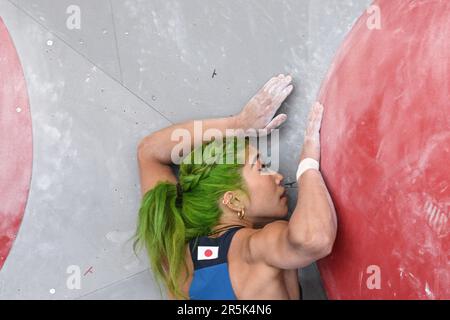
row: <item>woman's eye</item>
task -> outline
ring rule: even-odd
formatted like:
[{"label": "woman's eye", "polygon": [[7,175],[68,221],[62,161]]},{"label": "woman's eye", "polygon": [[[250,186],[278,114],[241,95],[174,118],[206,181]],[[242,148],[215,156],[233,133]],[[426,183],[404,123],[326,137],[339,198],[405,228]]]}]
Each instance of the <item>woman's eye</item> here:
[{"label": "woman's eye", "polygon": [[[267,168],[267,167],[266,163],[261,163],[261,168],[265,168],[263,169]],[[262,169],[259,169],[259,171],[262,171]]]}]

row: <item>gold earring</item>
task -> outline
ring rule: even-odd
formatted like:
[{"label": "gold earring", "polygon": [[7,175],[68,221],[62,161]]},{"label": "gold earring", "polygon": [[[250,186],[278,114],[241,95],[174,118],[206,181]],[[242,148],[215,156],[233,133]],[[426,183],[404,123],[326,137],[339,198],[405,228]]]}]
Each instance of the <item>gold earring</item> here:
[{"label": "gold earring", "polygon": [[241,219],[243,219],[245,215],[245,210],[243,207],[242,209],[239,213],[238,211],[238,217]]}]

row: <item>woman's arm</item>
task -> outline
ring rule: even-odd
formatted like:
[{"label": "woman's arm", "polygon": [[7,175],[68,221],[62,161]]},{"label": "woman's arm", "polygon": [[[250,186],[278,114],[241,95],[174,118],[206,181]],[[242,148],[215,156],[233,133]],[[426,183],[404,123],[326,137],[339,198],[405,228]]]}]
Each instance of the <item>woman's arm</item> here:
[{"label": "woman's arm", "polygon": [[[249,260],[255,262],[263,261],[267,265],[288,270],[305,267],[315,261],[322,258],[330,253],[335,239],[337,227],[335,209],[320,172],[316,170],[306,170],[299,178],[299,188],[297,205],[289,221],[279,220],[268,224],[261,229],[257,230],[247,238],[247,244]],[[323,109],[321,105],[316,104],[311,110],[309,117],[300,159],[309,158],[320,160],[320,140],[319,133]]]},{"label": "woman's arm", "polygon": [[[158,182],[167,181],[176,184],[177,180],[170,166],[173,162],[171,156],[173,148],[180,142],[171,140],[172,131],[179,129],[187,130],[192,138],[181,142],[183,144],[189,144],[188,148],[190,151],[196,141],[203,141],[202,135],[194,136],[194,121],[189,121],[176,124],[155,132],[143,138],[139,144],[137,154],[139,170],[141,190],[141,194],[144,196],[146,192],[154,188]],[[203,131],[212,128],[217,129],[225,135],[226,129],[231,129],[238,128],[240,125],[235,117],[227,117],[229,118],[207,119],[202,121]]]},{"label": "woman's arm", "polygon": [[[151,157],[163,164],[172,164],[171,154],[175,146],[181,143],[187,148],[182,150],[188,149],[191,151],[193,146],[201,144],[210,140],[211,139],[204,139],[203,133],[210,129],[218,130],[225,138],[227,129],[231,129],[235,130],[241,128],[242,126],[237,116],[232,116],[230,117],[188,121],[170,126],[155,132],[143,138],[138,145],[138,150],[141,156]],[[177,130],[185,130],[192,139],[181,140],[177,139],[172,140],[172,133]],[[194,135],[194,122],[195,124],[197,133]]]},{"label": "woman's arm", "polygon": [[[241,129],[245,131],[253,129],[257,130],[262,129],[268,132],[278,127],[287,119],[287,115],[281,114],[274,118],[274,115],[288,95],[292,92],[293,88],[290,84],[292,80],[291,76],[280,75],[277,77],[273,77],[255,94],[238,115],[230,117],[199,120],[201,122],[188,121],[170,126],[155,132],[145,137],[139,142],[137,154],[139,166],[141,185],[141,191],[143,195],[160,181],[167,181],[176,183],[176,178],[173,174],[169,165],[173,163],[172,152],[174,147],[181,143],[180,149],[185,150],[190,150],[197,145],[210,140],[202,134],[209,129],[214,129],[219,131],[224,137],[227,136],[227,129],[237,130]],[[181,140],[171,140],[172,134],[177,129],[184,130],[191,139]],[[201,131],[198,135],[194,130],[194,125],[201,123]]]},{"label": "woman's arm", "polygon": [[[312,169],[305,171],[299,178],[298,185],[298,198],[297,205],[289,221],[289,235],[293,243],[298,245],[317,249],[324,256],[328,255],[331,251],[336,236],[337,228],[337,222],[335,208],[320,171]],[[320,137],[319,133],[320,129],[323,111],[323,106],[317,102],[311,110],[308,121],[308,125],[305,134],[305,140],[300,158],[300,161],[306,158],[312,158],[320,162]]]},{"label": "woman's arm", "polygon": [[335,209],[332,201],[320,171],[314,170],[308,170],[303,173],[299,179],[299,188],[297,205],[293,213],[289,222],[289,228],[290,236],[294,243],[303,246],[314,248],[321,252],[325,256],[331,253],[337,230],[337,222]]}]

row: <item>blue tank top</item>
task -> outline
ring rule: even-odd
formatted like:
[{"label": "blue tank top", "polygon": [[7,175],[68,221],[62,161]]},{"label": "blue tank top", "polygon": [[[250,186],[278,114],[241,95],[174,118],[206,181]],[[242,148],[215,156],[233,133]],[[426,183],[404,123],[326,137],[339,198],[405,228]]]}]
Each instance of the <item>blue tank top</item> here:
[{"label": "blue tank top", "polygon": [[[211,238],[204,236],[189,240],[189,245],[194,268],[194,275],[189,290],[189,295],[191,300],[237,300],[230,281],[227,257],[232,238],[237,231],[244,226],[237,226],[229,229],[220,236],[216,238]],[[299,283],[300,300],[303,300],[303,292],[301,284]]]},{"label": "blue tank top", "polygon": [[230,281],[229,274],[227,256],[233,235],[244,226],[237,226],[229,229],[220,236],[216,238],[210,238],[207,236],[203,236],[189,240],[189,245],[194,268],[194,275],[189,290],[189,295],[191,300],[237,300]]}]

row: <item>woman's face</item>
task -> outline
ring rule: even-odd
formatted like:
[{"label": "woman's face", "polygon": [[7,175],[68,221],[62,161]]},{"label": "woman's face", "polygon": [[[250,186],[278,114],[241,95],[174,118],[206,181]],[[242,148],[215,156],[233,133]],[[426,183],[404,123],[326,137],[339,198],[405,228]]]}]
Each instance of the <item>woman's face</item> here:
[{"label": "woman's face", "polygon": [[283,177],[282,175],[265,167],[264,162],[256,148],[250,144],[247,150],[248,157],[243,168],[243,176],[249,192],[249,197],[248,202],[245,207],[246,213],[249,217],[259,218],[278,219],[283,218],[288,214],[287,195],[285,189],[281,184]]}]

